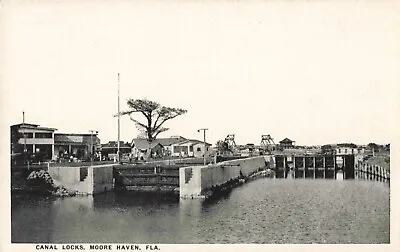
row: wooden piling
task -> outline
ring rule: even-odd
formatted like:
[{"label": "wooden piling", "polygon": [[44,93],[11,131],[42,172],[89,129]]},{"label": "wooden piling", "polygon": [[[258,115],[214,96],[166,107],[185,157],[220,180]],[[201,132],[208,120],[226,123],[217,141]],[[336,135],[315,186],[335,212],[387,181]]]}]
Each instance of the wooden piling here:
[{"label": "wooden piling", "polygon": [[283,170],[284,178],[286,178],[286,158],[287,157],[283,156]]},{"label": "wooden piling", "polygon": [[291,157],[293,158],[293,166],[294,178],[296,178],[296,169],[295,156]]},{"label": "wooden piling", "polygon": [[315,161],[316,157],[314,155],[313,160],[313,179],[317,178],[316,177],[316,159]]},{"label": "wooden piling", "polygon": [[334,171],[334,175],[333,179],[336,179],[336,155],[334,155],[333,158],[333,163]]}]

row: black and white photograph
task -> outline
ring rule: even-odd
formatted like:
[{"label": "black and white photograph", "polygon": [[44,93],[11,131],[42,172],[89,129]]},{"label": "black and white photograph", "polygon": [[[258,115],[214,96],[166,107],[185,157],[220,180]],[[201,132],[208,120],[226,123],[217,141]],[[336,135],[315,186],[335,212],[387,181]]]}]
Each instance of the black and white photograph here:
[{"label": "black and white photograph", "polygon": [[400,15],[397,1],[154,1],[112,1],[100,0],[86,1],[2,0],[0,4],[0,82],[2,185],[2,226],[1,251],[134,251],[265,251],[285,248],[289,244],[317,250],[354,247],[368,251],[399,251],[396,177],[396,147],[398,155],[400,104]]}]

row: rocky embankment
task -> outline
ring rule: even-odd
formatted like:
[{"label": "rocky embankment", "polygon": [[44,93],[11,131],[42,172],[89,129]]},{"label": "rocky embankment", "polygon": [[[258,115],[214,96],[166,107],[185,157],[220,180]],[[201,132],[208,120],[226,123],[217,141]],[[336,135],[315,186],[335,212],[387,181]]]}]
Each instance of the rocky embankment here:
[{"label": "rocky embankment", "polygon": [[43,170],[37,171],[32,171],[28,176],[23,186],[21,186],[18,188],[13,188],[14,191],[25,192],[29,193],[30,192],[49,194],[56,196],[75,196],[77,192],[71,191],[60,185],[56,185],[52,177],[47,171]]}]

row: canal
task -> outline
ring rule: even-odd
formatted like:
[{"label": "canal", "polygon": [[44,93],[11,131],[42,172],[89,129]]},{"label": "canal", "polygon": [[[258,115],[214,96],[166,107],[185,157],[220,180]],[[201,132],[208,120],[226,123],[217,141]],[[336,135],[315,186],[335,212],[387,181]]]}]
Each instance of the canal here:
[{"label": "canal", "polygon": [[113,192],[99,195],[64,198],[21,196],[12,196],[12,242],[17,243],[64,243],[68,242],[87,243],[159,243],[163,244],[188,243],[292,243],[296,244],[323,243],[390,243],[389,192],[389,185],[385,183],[361,180],[347,180],[341,181],[317,179],[258,179],[235,189],[218,198],[207,200],[184,200],[180,202],[178,198],[167,198],[159,196],[139,195],[128,192]]}]

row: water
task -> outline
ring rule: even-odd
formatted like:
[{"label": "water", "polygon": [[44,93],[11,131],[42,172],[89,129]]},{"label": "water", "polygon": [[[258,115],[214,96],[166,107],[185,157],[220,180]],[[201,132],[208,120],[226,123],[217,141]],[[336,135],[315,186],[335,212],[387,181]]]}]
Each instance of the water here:
[{"label": "water", "polygon": [[81,243],[185,243],[337,243],[389,243],[389,184],[370,181],[347,180],[341,181],[317,179],[298,179],[294,180],[274,179],[259,179],[235,189],[230,193],[211,201],[170,199],[160,197],[140,196],[130,193],[108,193],[91,197],[54,198],[38,197],[12,197],[12,242],[37,243],[49,242],[54,243],[76,242]]}]

